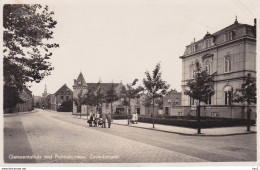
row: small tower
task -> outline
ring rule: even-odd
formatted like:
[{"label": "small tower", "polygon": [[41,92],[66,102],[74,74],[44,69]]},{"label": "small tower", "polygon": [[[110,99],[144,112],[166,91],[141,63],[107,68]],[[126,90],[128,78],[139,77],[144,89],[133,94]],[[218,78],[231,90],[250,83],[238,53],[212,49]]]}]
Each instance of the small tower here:
[{"label": "small tower", "polygon": [[[73,98],[78,98],[78,96],[81,92],[82,95],[86,93],[87,93],[88,89],[87,91],[88,86],[86,82],[82,73],[80,71],[80,73],[77,79],[74,79],[73,92]],[[76,114],[78,112],[77,108],[75,104],[75,102],[73,102],[73,114]]]},{"label": "small tower", "polygon": [[47,87],[45,83],[44,93],[42,93],[42,97],[47,97],[48,93],[47,92]]}]

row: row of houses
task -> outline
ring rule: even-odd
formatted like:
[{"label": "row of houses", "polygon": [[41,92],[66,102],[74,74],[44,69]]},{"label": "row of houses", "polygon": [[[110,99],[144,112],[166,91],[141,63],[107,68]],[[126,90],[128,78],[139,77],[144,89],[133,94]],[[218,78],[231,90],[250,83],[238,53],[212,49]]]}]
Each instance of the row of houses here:
[{"label": "row of houses", "polygon": [[[171,90],[168,94],[163,97],[162,100],[163,100],[161,106],[158,105],[160,104],[155,104],[155,113],[159,115],[171,115],[171,108],[175,106],[180,106],[181,104],[181,92],[177,92],[176,90]],[[136,112],[141,115],[147,115],[151,114],[152,107],[144,104],[146,96],[145,94],[141,94],[141,96],[135,99],[131,99],[130,102],[130,106],[129,110],[133,113]],[[80,73],[77,79],[74,80],[73,91],[73,98],[77,98],[79,94],[80,93],[84,94],[88,92],[90,90],[97,86],[97,83],[87,83],[82,73]],[[123,104],[123,98],[122,98],[112,104],[113,112],[112,114],[126,114],[127,112],[126,108]],[[73,114],[76,114],[80,112],[82,114],[87,114],[91,112],[96,112],[96,107],[86,105],[82,105],[80,109],[76,106],[74,101],[73,106]],[[121,92],[124,87],[124,86],[121,81],[120,83],[113,83],[113,86],[115,91],[118,96],[121,96]],[[100,83],[100,86],[102,93],[106,93],[112,86],[112,83]],[[111,105],[108,103],[103,103],[101,107],[103,113],[111,113]]]},{"label": "row of houses", "polygon": [[[240,88],[246,75],[250,73],[255,79],[256,75],[256,20],[254,20],[254,25],[240,24],[236,19],[234,23],[212,34],[208,32],[206,34],[203,38],[197,41],[194,40],[191,44],[187,45],[183,55],[179,57],[182,61],[182,92],[178,92],[175,90],[171,90],[168,94],[161,98],[161,104],[156,104],[155,111],[156,115],[183,116],[191,115],[195,117],[196,113],[195,107],[196,101],[183,93],[188,87],[187,82],[195,78],[195,63],[199,62],[203,68],[207,70],[209,74],[214,74],[214,87],[215,93],[207,102],[202,104],[203,106],[201,113],[202,116],[222,117],[233,118],[240,118],[245,117],[245,103],[235,104],[231,102],[232,94],[236,88]],[[82,73],[81,72],[75,80],[74,80],[73,91],[68,88],[65,83],[55,94],[47,94],[47,87],[41,99],[41,105],[53,110],[58,110],[62,102],[78,98],[79,93],[86,93],[91,89],[97,85],[97,83],[87,83]],[[140,98],[131,99],[130,103],[131,107],[131,112],[136,112],[141,115],[150,115],[152,107],[145,104],[146,94],[141,94]],[[123,105],[123,98],[118,101],[113,103],[113,114],[123,114],[127,113],[126,109]],[[83,105],[79,109],[73,101],[73,114],[81,113],[86,114],[92,111],[97,111],[94,107]],[[120,83],[113,83],[116,93],[119,95],[124,86],[121,81]],[[99,83],[103,93],[112,87],[112,83]],[[111,106],[105,102],[102,106],[102,112],[111,113]],[[256,118],[256,109],[254,106],[252,118]]]}]

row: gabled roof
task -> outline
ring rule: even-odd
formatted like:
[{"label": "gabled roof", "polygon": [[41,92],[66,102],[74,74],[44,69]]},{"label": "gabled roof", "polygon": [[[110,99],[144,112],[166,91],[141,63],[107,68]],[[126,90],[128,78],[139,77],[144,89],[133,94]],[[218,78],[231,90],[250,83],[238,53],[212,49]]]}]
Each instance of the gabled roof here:
[{"label": "gabled roof", "polygon": [[72,90],[69,89],[65,83],[59,90],[54,93],[54,95],[62,94],[73,95],[73,94]]},{"label": "gabled roof", "polygon": [[[102,92],[106,92],[112,87],[112,83],[100,83],[100,88],[104,91]],[[97,85],[99,83],[87,83],[88,89],[90,90],[94,89]],[[120,84],[118,83],[113,83],[114,85],[114,89]]]},{"label": "gabled roof", "polygon": [[74,80],[74,86],[87,86],[87,84],[82,73],[80,72],[79,76],[78,76],[77,80]]},{"label": "gabled roof", "polygon": [[21,92],[19,96],[20,96],[20,98],[24,101],[32,100],[32,92],[28,89],[25,87],[22,92]]}]

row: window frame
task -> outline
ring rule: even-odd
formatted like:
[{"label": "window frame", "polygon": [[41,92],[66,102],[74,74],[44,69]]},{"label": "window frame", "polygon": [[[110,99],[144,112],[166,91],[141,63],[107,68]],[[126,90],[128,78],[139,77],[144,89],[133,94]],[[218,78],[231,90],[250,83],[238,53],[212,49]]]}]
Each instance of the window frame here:
[{"label": "window frame", "polygon": [[[224,57],[224,73],[227,73],[231,72],[232,65],[231,67],[231,65],[232,59],[230,55],[228,55]],[[226,64],[226,61],[228,61],[228,64]]]}]

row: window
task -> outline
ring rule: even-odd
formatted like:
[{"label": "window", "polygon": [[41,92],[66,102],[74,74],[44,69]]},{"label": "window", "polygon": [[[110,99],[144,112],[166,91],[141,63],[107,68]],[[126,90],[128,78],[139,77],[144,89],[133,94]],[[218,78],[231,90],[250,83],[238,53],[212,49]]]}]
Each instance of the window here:
[{"label": "window", "polygon": [[171,103],[171,99],[168,99],[168,103]]},{"label": "window", "polygon": [[168,115],[169,113],[169,107],[165,107],[165,114]]},{"label": "window", "polygon": [[224,35],[224,40],[225,42],[233,40],[233,35],[232,31],[230,32],[229,32],[225,34]]},{"label": "window", "polygon": [[205,69],[209,75],[210,73],[210,65],[206,65],[205,68]]},{"label": "window", "polygon": [[231,105],[232,103],[232,92],[231,91],[227,91],[226,93],[225,91],[225,105]]},{"label": "window", "polygon": [[211,105],[211,96],[206,102],[207,105]]},{"label": "window", "polygon": [[63,100],[63,96],[61,96],[61,100]]},{"label": "window", "polygon": [[231,105],[232,103],[232,91],[233,91],[231,86],[226,86],[224,89],[224,95],[225,101],[225,105]]},{"label": "window", "polygon": [[183,115],[182,112],[178,112],[178,116],[182,116]]},{"label": "window", "polygon": [[197,44],[192,44],[194,45],[190,45],[190,53],[193,53],[197,51]]},{"label": "window", "polygon": [[191,65],[190,66],[190,78],[194,78],[195,76],[194,68],[194,64],[193,64]]},{"label": "window", "polygon": [[211,47],[210,46],[210,39],[209,39],[205,40],[206,49],[207,48]]},{"label": "window", "polygon": [[190,97],[190,105],[194,105],[194,99]]},{"label": "window", "polygon": [[231,70],[231,56],[226,56],[224,59],[224,72],[230,72]]},{"label": "window", "polygon": [[81,81],[79,81],[78,83],[80,86],[81,82]]},{"label": "window", "polygon": [[109,108],[109,103],[106,103],[106,108]]},{"label": "window", "polygon": [[69,96],[66,96],[66,101],[70,100],[69,99]]}]

